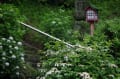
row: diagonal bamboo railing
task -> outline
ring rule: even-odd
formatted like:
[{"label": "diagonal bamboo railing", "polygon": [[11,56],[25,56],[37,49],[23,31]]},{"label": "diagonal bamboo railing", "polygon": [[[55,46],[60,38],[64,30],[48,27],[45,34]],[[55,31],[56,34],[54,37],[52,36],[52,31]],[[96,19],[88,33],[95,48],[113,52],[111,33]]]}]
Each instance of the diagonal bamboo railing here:
[{"label": "diagonal bamboo railing", "polygon": [[40,30],[32,26],[22,22],[18,22],[21,24],[31,29],[44,35],[49,37],[62,43],[70,47],[75,48],[80,48],[88,50],[92,50],[92,48],[79,45],[80,46],[73,45],[62,40],[51,35]]}]

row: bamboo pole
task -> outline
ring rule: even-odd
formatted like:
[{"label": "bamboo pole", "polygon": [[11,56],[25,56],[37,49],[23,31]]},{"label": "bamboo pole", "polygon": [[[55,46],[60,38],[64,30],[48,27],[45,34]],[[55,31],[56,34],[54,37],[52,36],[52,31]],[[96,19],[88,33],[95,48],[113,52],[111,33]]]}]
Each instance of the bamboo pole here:
[{"label": "bamboo pole", "polygon": [[44,35],[49,37],[62,43],[70,47],[74,48],[78,47],[84,49],[91,50],[93,49],[89,47],[85,47],[80,45],[79,46],[73,45],[62,40],[60,40],[60,39],[53,36],[38,29],[32,26],[22,22],[18,22],[21,24],[31,29]]}]

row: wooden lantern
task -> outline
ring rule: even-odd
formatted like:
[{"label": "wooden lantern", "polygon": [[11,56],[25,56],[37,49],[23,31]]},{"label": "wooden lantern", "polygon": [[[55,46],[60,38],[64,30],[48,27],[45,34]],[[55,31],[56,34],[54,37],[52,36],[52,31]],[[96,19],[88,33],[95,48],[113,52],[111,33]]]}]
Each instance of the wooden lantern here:
[{"label": "wooden lantern", "polygon": [[86,10],[86,21],[90,23],[90,26],[91,36],[93,36],[94,30],[94,22],[97,22],[98,21],[98,17],[97,10],[94,9],[90,7],[89,6]]}]

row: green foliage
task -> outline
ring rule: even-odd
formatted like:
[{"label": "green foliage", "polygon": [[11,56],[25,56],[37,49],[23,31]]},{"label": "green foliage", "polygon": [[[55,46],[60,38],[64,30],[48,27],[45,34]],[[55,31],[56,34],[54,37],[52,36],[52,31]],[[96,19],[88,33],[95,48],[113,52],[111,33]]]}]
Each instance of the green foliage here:
[{"label": "green foliage", "polygon": [[[71,40],[71,36],[69,36],[73,34],[72,28],[73,26],[73,20],[74,20],[72,16],[71,18],[71,16],[73,12],[74,11],[72,11],[69,9],[65,9],[62,7],[49,7],[49,5],[47,6],[35,4],[34,3],[30,5],[29,5],[26,7],[25,8],[26,4],[24,4],[24,7],[20,7],[20,8],[26,17],[27,17],[28,21],[27,23],[31,24],[29,25],[37,26],[35,27],[43,31],[59,38],[65,40]],[[31,39],[29,36],[28,38],[32,40],[38,44],[43,44],[47,42],[48,40],[48,42],[52,40],[51,39],[46,37],[46,36],[33,32],[29,30],[28,31],[27,30],[28,34],[32,35]],[[39,6],[36,6],[37,5]],[[37,7],[34,7],[35,6]]]},{"label": "green foliage", "polygon": [[9,78],[10,79],[15,79],[21,76],[23,68],[24,68],[24,56],[22,47],[22,43],[21,42],[17,42],[14,38],[10,36],[7,40],[6,38],[1,38],[0,41],[0,78],[3,79]]},{"label": "green foliage", "polygon": [[[61,49],[57,50],[59,51],[50,50],[45,52],[45,62],[43,62],[42,67],[42,68],[46,70],[44,75],[42,76],[45,77],[47,79],[53,79],[53,78],[57,79],[61,78],[59,79],[87,79],[85,78],[92,79],[90,78],[97,79],[113,79],[117,78],[116,79],[120,77],[119,75],[120,69],[116,64],[116,63],[113,57],[105,51],[100,51],[96,50],[90,51],[89,52],[81,49],[80,48],[76,49],[71,49],[63,47],[65,48]],[[103,50],[102,47],[101,50]],[[83,75],[85,76],[82,76]]]},{"label": "green foliage", "polygon": [[72,27],[72,23],[71,23],[73,18],[69,15],[72,13],[68,10],[62,9],[57,8],[59,9],[57,10],[54,11],[54,10],[47,12],[44,13],[44,17],[41,17],[42,22],[41,20],[41,26],[45,32],[46,32],[52,35],[62,39],[68,39],[69,38],[69,34]]},{"label": "green foliage", "polygon": [[109,0],[98,0],[100,1],[96,0],[90,0],[90,3],[98,8],[99,16],[99,18],[103,19],[107,19],[111,18],[111,19],[117,16],[120,16],[120,10],[119,12],[120,6],[120,4],[119,6],[120,2],[119,0],[113,0],[115,1],[111,0],[107,1]]},{"label": "green foliage", "polygon": [[3,4],[1,5],[0,6],[0,30],[1,28],[0,33],[0,37],[2,37],[9,38],[7,37],[12,36],[16,38],[14,39],[21,39],[24,33],[24,29],[23,31],[22,28],[18,22],[19,21],[21,21],[23,19],[20,14],[19,11],[15,6],[7,4]]},{"label": "green foliage", "polygon": [[20,79],[23,75],[22,72],[24,64],[24,58],[23,49],[21,45],[23,44],[20,42],[16,42],[19,41],[22,39],[24,32],[24,31],[21,26],[18,22],[18,21],[22,21],[23,20],[23,16],[21,16],[19,10],[14,6],[10,4],[1,4],[0,7],[0,78],[3,79],[9,78],[10,79],[15,79],[20,77]]},{"label": "green foliage", "polygon": [[[120,39],[119,41],[120,37],[120,32],[119,34],[120,30],[120,26],[119,28],[120,24],[119,22],[120,20],[119,18],[114,18],[114,19],[103,21],[105,22],[101,21],[95,26],[97,26],[96,33],[96,34],[98,37],[102,37],[102,39],[98,38],[96,39],[103,40],[107,43],[111,43],[109,45],[105,45],[109,47],[110,51],[109,51],[116,59],[118,57],[119,59],[119,53],[120,51],[118,49],[120,44],[119,43]],[[98,42],[100,42],[99,40]]]},{"label": "green foliage", "polygon": [[[119,72],[120,74],[119,59],[120,54],[119,48],[120,44],[119,26],[119,18],[117,18],[115,19],[103,21],[105,22],[101,21],[95,26],[97,27],[96,30],[94,37],[93,37],[86,35],[83,42],[84,45],[90,46],[94,49],[92,51],[88,51],[90,52],[80,49],[75,49],[63,48],[58,48],[59,47],[59,45],[55,45],[51,46],[48,45],[50,50],[48,50],[45,52],[44,53],[43,62],[42,66],[46,71],[43,73],[46,75],[41,75],[47,79],[54,79],[52,78],[59,79],[57,78],[64,79],[82,79],[86,78],[82,76],[83,74],[89,77],[89,79],[91,78],[96,79],[116,79],[120,78]],[[52,50],[50,49],[57,48],[57,50]]]}]

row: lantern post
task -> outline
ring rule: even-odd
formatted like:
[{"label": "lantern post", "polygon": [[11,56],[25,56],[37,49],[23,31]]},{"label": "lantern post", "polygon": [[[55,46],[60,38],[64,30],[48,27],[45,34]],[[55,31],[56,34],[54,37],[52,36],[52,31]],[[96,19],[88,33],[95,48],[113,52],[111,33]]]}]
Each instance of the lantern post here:
[{"label": "lantern post", "polygon": [[98,21],[98,15],[96,10],[90,7],[89,6],[86,10],[86,21],[90,23],[90,35],[93,36],[94,34],[94,23]]}]

